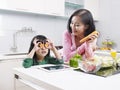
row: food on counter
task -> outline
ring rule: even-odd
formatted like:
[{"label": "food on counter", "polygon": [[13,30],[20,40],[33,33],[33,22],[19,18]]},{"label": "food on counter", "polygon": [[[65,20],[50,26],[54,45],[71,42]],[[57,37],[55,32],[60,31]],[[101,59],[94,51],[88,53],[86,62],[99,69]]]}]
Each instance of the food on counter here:
[{"label": "food on counter", "polygon": [[90,73],[94,73],[101,69],[102,68],[109,68],[113,67],[114,63],[117,62],[118,66],[120,66],[120,58],[116,59],[116,62],[111,56],[96,55],[94,55],[94,57],[90,60],[82,60],[82,56],[78,54],[77,54],[71,58],[69,64],[70,66],[76,68],[80,68],[82,71]]},{"label": "food on counter", "polygon": [[109,60],[107,61],[102,61],[102,67],[109,67],[113,66],[114,62],[113,60]]},{"label": "food on counter", "polygon": [[77,68],[79,65],[79,61],[83,60],[82,59],[82,56],[78,54],[75,54],[70,60],[69,65],[72,67]]},{"label": "food on counter", "polygon": [[[85,61],[83,62],[82,63],[82,69],[83,71],[87,72],[91,72],[95,70],[96,69],[96,65],[91,61],[92,62],[88,61],[90,62],[86,61],[88,62]],[[80,66],[80,68],[81,68],[81,67]],[[84,70],[83,69],[84,67]]]},{"label": "food on counter", "polygon": [[116,58],[116,62],[119,67],[120,65],[120,56],[117,60]]},{"label": "food on counter", "polygon": [[117,53],[115,50],[111,50],[111,52],[110,53],[112,58],[115,59],[116,59]]},{"label": "food on counter", "polygon": [[116,60],[118,64],[119,62],[120,64],[120,57]]},{"label": "food on counter", "polygon": [[97,31],[95,31],[93,32],[81,40],[80,39],[80,43],[84,43],[86,41],[90,39],[88,38],[92,35],[98,35],[100,33]]},{"label": "food on counter", "polygon": [[69,63],[71,67],[77,68],[78,66],[78,60],[76,59],[70,59],[70,62]]},{"label": "food on counter", "polygon": [[[110,56],[102,56],[96,55],[92,58],[94,58],[94,60],[87,60],[83,61],[80,63],[79,64],[80,69],[84,71],[84,72],[93,73],[97,72],[100,68],[108,68],[113,66],[114,62],[113,58]],[[120,62],[120,59],[119,60]]]},{"label": "food on counter", "polygon": [[113,45],[114,43],[114,42],[109,40],[108,38],[107,40],[102,42],[103,45]]},{"label": "food on counter", "polygon": [[93,58],[95,59],[89,60],[85,60],[80,63],[79,64],[80,69],[84,71],[85,72],[91,73],[95,73],[97,71],[101,68],[101,60],[99,59]]},{"label": "food on counter", "polygon": [[113,58],[110,56],[101,56],[95,55],[94,58],[101,60],[102,64],[101,67],[109,67],[113,66],[114,62]]},{"label": "food on counter", "polygon": [[105,77],[108,76],[112,75],[115,70],[113,67],[109,67],[107,68],[101,68],[98,72],[97,70],[96,75],[103,76]]},{"label": "food on counter", "polygon": [[101,47],[100,50],[112,50],[112,48],[106,47]]}]

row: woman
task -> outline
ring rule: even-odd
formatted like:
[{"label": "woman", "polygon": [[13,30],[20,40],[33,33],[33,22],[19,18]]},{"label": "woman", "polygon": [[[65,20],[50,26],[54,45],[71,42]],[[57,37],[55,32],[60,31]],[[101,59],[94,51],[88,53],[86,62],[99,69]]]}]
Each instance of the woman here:
[{"label": "woman", "polygon": [[70,59],[72,57],[77,53],[83,56],[84,59],[88,58],[92,58],[94,54],[94,50],[96,47],[96,43],[98,35],[91,35],[87,41],[83,43],[80,43],[81,38],[82,39],[94,31],[95,31],[95,27],[93,18],[91,13],[89,13],[91,12],[85,9],[80,9],[76,11],[70,16],[70,17],[68,21],[67,29],[69,30],[65,31],[63,40],[63,57],[66,62],[68,62]]}]

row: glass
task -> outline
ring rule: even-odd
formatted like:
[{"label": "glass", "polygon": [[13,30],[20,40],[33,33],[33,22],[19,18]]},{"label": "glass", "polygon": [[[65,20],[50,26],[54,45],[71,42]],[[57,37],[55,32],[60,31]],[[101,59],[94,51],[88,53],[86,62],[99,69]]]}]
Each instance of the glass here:
[{"label": "glass", "polygon": [[116,67],[117,63],[116,59],[117,55],[117,52],[115,50],[111,50],[111,52],[110,52],[112,59],[113,57],[114,63],[114,67]]},{"label": "glass", "polygon": [[113,49],[110,53],[112,58],[115,59],[116,59],[117,55],[117,52],[114,50]]}]

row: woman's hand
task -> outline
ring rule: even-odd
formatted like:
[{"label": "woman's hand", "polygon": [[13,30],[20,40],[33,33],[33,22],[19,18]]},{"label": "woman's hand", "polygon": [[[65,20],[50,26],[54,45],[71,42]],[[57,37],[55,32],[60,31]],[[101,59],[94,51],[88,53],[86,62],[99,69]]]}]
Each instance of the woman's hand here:
[{"label": "woman's hand", "polygon": [[91,35],[89,38],[89,39],[86,43],[90,45],[93,49],[94,52],[97,48],[98,48],[96,44],[97,42],[98,35]]},{"label": "woman's hand", "polygon": [[91,35],[87,41],[87,43],[91,43],[95,41],[98,37],[98,35],[96,33],[95,35]]}]

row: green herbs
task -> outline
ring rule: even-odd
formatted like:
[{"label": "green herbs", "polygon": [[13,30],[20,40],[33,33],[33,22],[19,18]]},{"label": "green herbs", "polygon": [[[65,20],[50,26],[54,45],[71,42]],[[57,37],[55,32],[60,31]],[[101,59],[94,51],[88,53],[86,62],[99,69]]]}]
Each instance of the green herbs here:
[{"label": "green herbs", "polygon": [[76,54],[71,58],[69,63],[71,67],[77,68],[79,65],[79,61],[82,61],[82,56],[78,54]]}]

